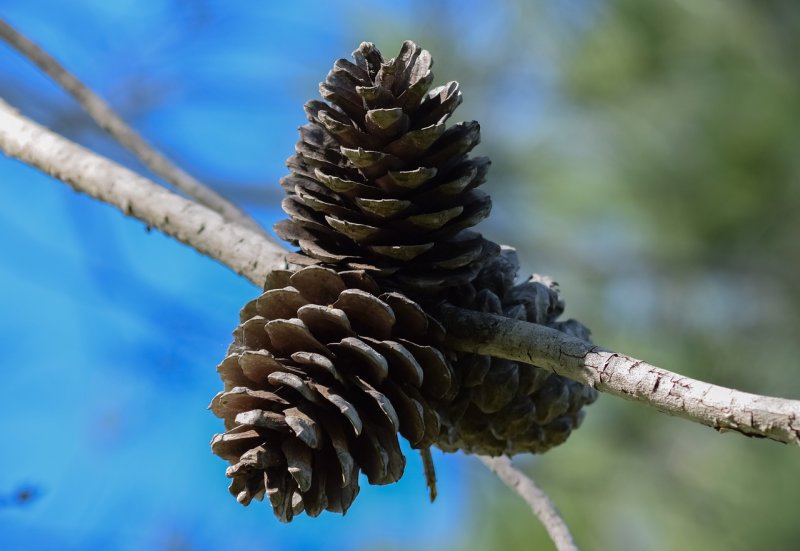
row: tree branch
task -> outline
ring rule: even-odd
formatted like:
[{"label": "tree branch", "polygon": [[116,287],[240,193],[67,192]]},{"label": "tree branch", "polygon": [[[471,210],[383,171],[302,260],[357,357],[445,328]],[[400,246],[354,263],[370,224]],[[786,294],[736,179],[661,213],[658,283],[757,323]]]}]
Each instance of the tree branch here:
[{"label": "tree branch", "polygon": [[[480,353],[533,364],[592,386],[596,389],[649,405],[661,411],[712,427],[720,431],[735,431],[748,436],[759,437],[800,445],[800,401],[754,395],[683,377],[622,354],[613,353],[546,327],[493,315],[446,307],[439,314],[447,330],[449,346],[457,350]],[[79,191],[115,206],[127,215],[135,217],[228,266],[260,287],[268,270],[286,265],[284,251],[262,235],[225,220],[212,210],[182,198],[140,176],[61,137],[18,114],[13,108],[0,101],[0,150],[63,181]]]},{"label": "tree branch", "polygon": [[175,165],[161,153],[151,146],[121,119],[100,97],[95,94],[39,46],[0,19],[0,37],[49,76],[74,98],[101,128],[105,130],[118,142],[137,156],[153,173],[199,202],[222,215],[225,219],[239,224],[272,239],[261,226],[240,209]]},{"label": "tree branch", "polygon": [[514,467],[507,456],[493,457],[478,455],[478,459],[500,478],[505,484],[522,498],[529,506],[536,517],[540,520],[556,547],[557,551],[578,551],[567,525],[548,496],[537,486],[533,480]]},{"label": "tree branch", "polygon": [[447,344],[456,349],[534,364],[593,387],[598,390],[650,405],[660,411],[706,425],[720,431],[734,431],[752,437],[766,438],[800,446],[800,401],[755,395],[707,383],[667,371],[626,355],[609,351],[548,327],[498,316],[446,306],[441,309],[439,320],[447,327]]},{"label": "tree branch", "polygon": [[285,251],[278,245],[266,239],[262,234],[225,219],[217,212],[177,195],[141,176],[64,138],[22,116],[4,101],[0,100],[0,149],[7,155],[32,166],[68,184],[75,190],[112,205],[128,216],[134,217],[227,266],[262,288],[268,270],[285,264]]}]

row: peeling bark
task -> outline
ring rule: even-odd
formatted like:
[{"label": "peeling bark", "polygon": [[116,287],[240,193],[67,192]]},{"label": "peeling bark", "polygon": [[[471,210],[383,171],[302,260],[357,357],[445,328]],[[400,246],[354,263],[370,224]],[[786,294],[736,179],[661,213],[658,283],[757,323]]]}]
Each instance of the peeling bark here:
[{"label": "peeling bark", "polygon": [[439,319],[448,329],[448,344],[456,349],[519,361],[528,362],[591,386],[599,391],[616,395],[634,401],[646,403],[662,412],[701,423],[721,432],[734,431],[750,437],[765,438],[800,446],[800,401],[756,395],[700,381],[674,373],[620,353],[611,352],[544,326],[446,306],[441,310]]}]

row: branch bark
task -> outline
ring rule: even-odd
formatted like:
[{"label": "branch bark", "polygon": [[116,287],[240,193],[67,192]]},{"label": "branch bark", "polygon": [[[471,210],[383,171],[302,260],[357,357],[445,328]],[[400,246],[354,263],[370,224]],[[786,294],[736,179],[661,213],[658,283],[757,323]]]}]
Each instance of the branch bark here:
[{"label": "branch bark", "polygon": [[510,459],[504,456],[498,457],[491,457],[478,455],[479,460],[500,478],[509,488],[520,496],[529,506],[534,514],[543,525],[558,551],[579,551],[575,543],[566,523],[561,516],[550,498],[537,486],[533,480],[514,467]]},{"label": "branch bark", "polygon": [[114,112],[107,103],[94,93],[38,45],[17,31],[6,22],[0,19],[0,37],[50,77],[74,98],[100,127],[106,131],[118,142],[137,156],[154,174],[209,208],[219,213],[227,220],[241,225],[270,238],[262,227],[235,205],[175,165],[161,153],[145,141]]},{"label": "branch bark", "polygon": [[[447,330],[449,346],[457,350],[480,353],[533,364],[592,386],[596,389],[646,404],[661,411],[724,431],[735,431],[747,436],[767,438],[800,446],[800,401],[754,395],[702,382],[670,372],[622,354],[610,352],[546,327],[492,315],[446,307],[439,314]],[[225,220],[212,210],[182,198],[140,176],[61,137],[18,114],[13,108],[0,101],[0,150],[70,185],[76,190],[113,205],[127,215],[135,217],[228,266],[260,287],[269,269],[286,266],[284,251],[262,235]]]},{"label": "branch bark", "polygon": [[143,177],[60,136],[24,117],[0,99],[0,150],[10,157],[15,158],[69,185],[77,191],[114,206],[124,214],[138,219],[223,264],[262,288],[268,271],[285,264],[285,251],[278,245],[265,238],[263,234],[227,220],[215,211],[175,194]]},{"label": "branch bark", "polygon": [[800,446],[800,401],[755,395],[711,384],[665,370],[626,355],[606,350],[542,325],[446,306],[441,309],[439,319],[447,328],[447,344],[456,349],[530,363],[591,386],[597,390],[647,404],[663,412],[709,426],[721,432],[734,431],[750,437],[766,438]]}]

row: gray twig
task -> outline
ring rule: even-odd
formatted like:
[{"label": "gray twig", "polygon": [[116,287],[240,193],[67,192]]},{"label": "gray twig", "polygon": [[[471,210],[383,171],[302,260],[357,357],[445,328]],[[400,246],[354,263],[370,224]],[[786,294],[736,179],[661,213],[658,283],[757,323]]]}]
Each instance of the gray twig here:
[{"label": "gray twig", "polygon": [[143,139],[112,110],[110,106],[68,71],[57,61],[39,46],[0,18],[0,37],[50,77],[74,98],[101,128],[108,132],[114,139],[137,156],[153,173],[200,203],[217,212],[226,219],[263,234],[267,239],[271,239],[262,227],[235,205],[175,165],[161,153]]},{"label": "gray twig", "polygon": [[535,482],[513,466],[511,460],[507,457],[490,457],[480,455],[476,456],[509,487],[527,503],[536,517],[540,520],[558,551],[579,551],[568,528],[568,527],[551,500],[535,483]]}]

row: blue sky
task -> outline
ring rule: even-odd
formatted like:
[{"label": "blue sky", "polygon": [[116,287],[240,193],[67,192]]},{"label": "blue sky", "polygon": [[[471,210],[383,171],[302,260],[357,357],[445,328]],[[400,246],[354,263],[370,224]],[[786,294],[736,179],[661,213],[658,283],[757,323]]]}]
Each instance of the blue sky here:
[{"label": "blue sky", "polygon": [[[365,487],[346,518],[329,514],[280,526],[263,503],[243,508],[226,492],[225,463],[210,453],[208,442],[222,424],[205,408],[220,386],[214,367],[223,356],[240,307],[258,292],[249,283],[195,252],[17,162],[0,157],[0,325],[2,341],[0,400],[0,496],[25,486],[35,487],[38,497],[24,507],[0,507],[0,549],[319,549],[371,549],[385,542],[434,544],[452,538],[466,515],[466,458],[436,454],[440,488],[438,502],[429,506],[418,457],[411,452],[405,477],[393,487]],[[252,212],[268,227],[280,214],[269,202],[303,121],[302,100],[316,95],[316,85],[336,58],[346,56],[357,44],[341,11],[326,3],[253,4],[241,14],[216,1],[195,12],[179,2],[63,2],[39,0],[3,2],[0,14],[47,49],[113,104],[130,105],[129,118],[142,133],[201,177],[220,182],[237,183],[268,199]],[[0,45],[0,91],[31,117],[57,128],[76,113],[71,100],[6,46]],[[137,169],[138,164],[79,117],[79,125],[68,127],[71,137]],[[139,114],[134,100],[143,98],[147,108]]]}]

